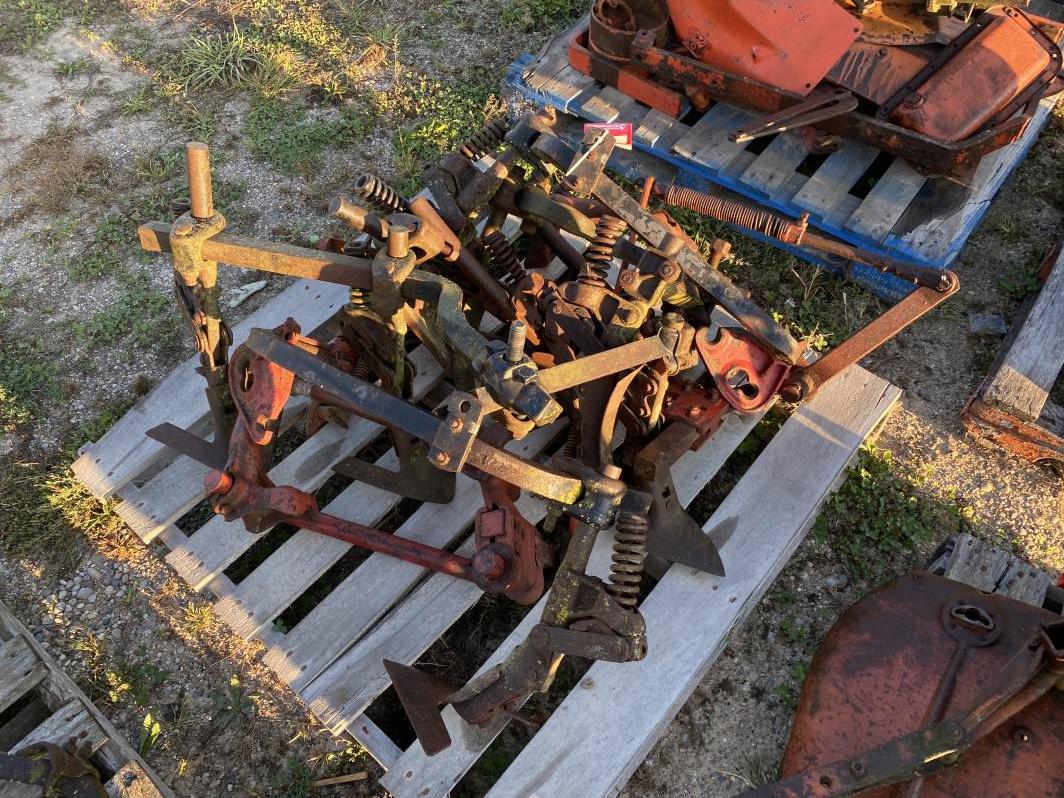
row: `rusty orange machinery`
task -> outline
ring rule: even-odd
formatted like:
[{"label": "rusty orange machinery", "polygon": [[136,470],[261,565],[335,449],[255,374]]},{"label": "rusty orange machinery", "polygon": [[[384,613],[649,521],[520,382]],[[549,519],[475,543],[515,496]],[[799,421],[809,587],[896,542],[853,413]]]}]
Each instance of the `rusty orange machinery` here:
[{"label": "rusty orange machinery", "polygon": [[1012,7],[992,7],[967,24],[957,19],[927,14],[906,0],[880,3],[863,15],[850,5],[828,0],[596,0],[587,26],[576,32],[569,42],[569,61],[577,69],[663,112],[679,118],[689,105],[703,111],[717,100],[765,114],[731,135],[737,142],[788,130],[800,130],[812,150],[829,151],[839,145],[839,137],[852,137],[903,157],[930,174],[962,174],[974,170],[982,156],[1021,137],[1039,100],[1062,89],[1060,43],[1064,27]]}]

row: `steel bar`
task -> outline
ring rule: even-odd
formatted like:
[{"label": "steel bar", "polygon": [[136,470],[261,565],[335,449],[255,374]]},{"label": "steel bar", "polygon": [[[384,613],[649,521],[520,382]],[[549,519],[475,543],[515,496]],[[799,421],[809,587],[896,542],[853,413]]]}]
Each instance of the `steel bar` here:
[{"label": "steel bar", "polygon": [[[244,236],[221,233],[206,240],[203,245],[203,256],[208,259],[238,267],[339,284],[366,290],[372,289],[371,265],[368,260],[348,256],[338,253],[320,251],[281,243],[264,241]],[[145,251],[167,254],[171,253],[169,238],[171,225],[164,222],[148,222],[139,226],[138,230],[141,246]]]}]

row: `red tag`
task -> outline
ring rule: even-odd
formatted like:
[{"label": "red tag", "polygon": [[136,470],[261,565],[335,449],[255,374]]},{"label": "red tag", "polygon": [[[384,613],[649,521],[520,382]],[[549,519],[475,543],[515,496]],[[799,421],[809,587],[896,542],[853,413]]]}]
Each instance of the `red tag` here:
[{"label": "red tag", "polygon": [[604,131],[609,133],[616,139],[617,145],[620,149],[632,150],[634,137],[632,122],[621,123],[584,123],[584,132],[585,138],[589,131]]}]

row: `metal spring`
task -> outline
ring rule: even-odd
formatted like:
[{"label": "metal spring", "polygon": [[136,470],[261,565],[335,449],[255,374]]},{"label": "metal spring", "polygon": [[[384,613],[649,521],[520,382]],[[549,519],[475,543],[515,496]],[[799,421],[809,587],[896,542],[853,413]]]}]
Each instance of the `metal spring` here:
[{"label": "metal spring", "polygon": [[626,231],[629,226],[623,220],[611,215],[603,215],[598,222],[595,234],[585,252],[586,270],[582,277],[584,281],[596,284],[604,284],[613,260],[613,250],[616,243]]},{"label": "metal spring", "polygon": [[482,127],[463,142],[459,148],[459,153],[469,159],[475,161],[494,150],[503,140],[509,129],[504,118],[496,118],[485,123]]},{"label": "metal spring", "polygon": [[490,260],[492,271],[500,281],[515,284],[525,277],[525,269],[512,245],[501,231],[496,230],[482,237],[481,241],[490,255]]},{"label": "metal spring", "polygon": [[399,194],[380,178],[371,173],[364,173],[355,181],[354,192],[358,197],[374,206],[385,214],[398,213],[408,213],[410,209],[408,201]]},{"label": "metal spring", "polygon": [[632,608],[636,606],[647,552],[646,548],[649,524],[648,518],[629,512],[622,512],[617,515],[616,532],[611,564],[608,591],[622,606]]},{"label": "metal spring", "polygon": [[364,306],[368,303],[367,301],[366,290],[359,288],[351,287],[349,293],[349,304],[353,306]]},{"label": "metal spring", "polygon": [[721,221],[759,232],[788,244],[795,244],[799,243],[805,231],[805,226],[784,217],[742,202],[711,195],[683,186],[673,186],[668,189],[665,200],[667,204],[683,207]]}]

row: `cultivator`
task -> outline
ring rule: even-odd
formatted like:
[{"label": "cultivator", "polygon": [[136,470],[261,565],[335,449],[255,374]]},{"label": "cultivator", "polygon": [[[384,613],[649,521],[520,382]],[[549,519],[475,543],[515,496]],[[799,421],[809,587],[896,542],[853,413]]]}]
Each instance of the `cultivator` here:
[{"label": "cultivator", "polygon": [[[497,120],[425,172],[426,191],[408,200],[373,176],[365,176],[330,208],[353,232],[351,240],[325,239],[318,251],[231,236],[211,199],[209,166],[204,145],[188,145],[190,202],[174,224],[151,222],[139,229],[144,249],[173,254],[178,297],[195,337],[214,423],[213,442],[166,424],[148,434],[211,468],[205,491],[216,512],[258,534],[281,521],[462,579],[523,604],[532,604],[550,587],[541,621],[503,663],[464,687],[395,663],[386,666],[426,753],[450,744],[439,710],[449,703],[468,723],[485,724],[498,712],[513,713],[531,692],[547,690],[564,655],[619,662],[643,659],[648,642],[638,603],[643,577],[676,562],[721,576],[725,569],[711,540],[677,502],[669,468],[682,454],[705,443],[729,413],[758,413],[778,397],[797,403],[958,290],[956,276],[882,260],[806,232],[804,220],[788,220],[756,207],[673,188],[657,194],[725,220],[739,215],[751,226],[796,244],[806,240],[907,277],[913,293],[837,348],[819,358],[718,269],[730,247],[718,239],[703,253],[665,211],[648,208],[656,188],[647,180],[640,202],[604,173],[616,140],[607,133],[592,133],[575,152],[555,134],[553,113],[540,110],[511,126]],[[272,483],[267,473],[283,410],[293,395],[305,397],[307,431],[358,415],[388,429],[400,464],[395,472],[351,458],[335,468],[353,478],[425,501],[446,502],[454,495],[456,473],[478,479],[485,504],[475,517],[473,555],[462,556],[325,513],[305,490]],[[351,298],[323,339],[308,337],[294,319],[256,331],[229,353],[231,336],[218,311],[217,262],[345,285]],[[546,464],[518,457],[503,447],[539,427],[568,424],[566,447]],[[413,400],[414,369],[407,354],[413,342],[425,344],[447,379],[424,407]],[[591,548],[599,532],[616,527],[612,570],[608,582],[586,574]],[[547,500],[551,511],[540,527],[525,520],[515,502],[523,490]],[[484,334],[488,313],[507,326],[503,337]]]}]

